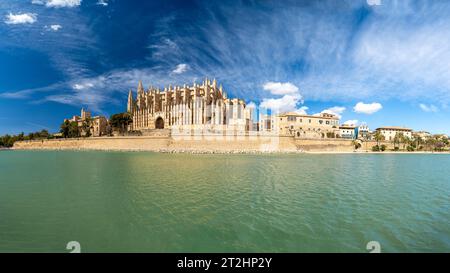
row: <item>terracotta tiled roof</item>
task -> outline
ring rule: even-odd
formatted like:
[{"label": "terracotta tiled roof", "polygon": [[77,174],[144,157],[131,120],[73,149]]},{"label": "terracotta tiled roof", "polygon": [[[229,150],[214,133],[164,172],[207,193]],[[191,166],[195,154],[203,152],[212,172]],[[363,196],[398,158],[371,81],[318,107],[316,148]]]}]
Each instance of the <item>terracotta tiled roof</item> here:
[{"label": "terracotta tiled roof", "polygon": [[403,127],[395,126],[387,126],[383,127],[380,127],[375,130],[395,130],[408,131],[412,131],[412,129]]}]

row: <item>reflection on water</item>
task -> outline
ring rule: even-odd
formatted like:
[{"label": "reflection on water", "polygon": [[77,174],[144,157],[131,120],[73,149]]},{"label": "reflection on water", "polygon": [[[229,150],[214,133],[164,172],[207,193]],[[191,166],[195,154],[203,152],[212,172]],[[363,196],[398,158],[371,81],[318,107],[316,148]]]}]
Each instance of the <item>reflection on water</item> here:
[{"label": "reflection on water", "polygon": [[110,251],[181,252],[322,252],[365,252],[368,241],[380,241],[382,251],[450,251],[450,205],[449,155],[206,155],[106,152],[55,152],[1,151],[0,158],[0,251],[65,252],[66,242],[79,241],[84,252]]}]

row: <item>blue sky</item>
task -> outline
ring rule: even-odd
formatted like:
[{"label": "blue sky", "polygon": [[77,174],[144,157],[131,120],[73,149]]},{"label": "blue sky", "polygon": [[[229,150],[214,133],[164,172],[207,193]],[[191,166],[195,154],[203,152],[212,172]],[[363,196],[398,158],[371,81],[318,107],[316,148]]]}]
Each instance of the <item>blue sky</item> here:
[{"label": "blue sky", "polygon": [[315,114],[325,111],[340,114],[342,123],[349,121],[366,122],[373,129],[379,126],[394,125],[450,134],[450,1],[390,1],[384,0],[318,1],[199,1],[78,0],[1,0],[0,5],[0,134],[36,131],[44,128],[55,132],[64,118],[77,114],[83,105],[96,114],[108,115],[125,110],[128,90],[136,89],[138,81],[142,80],[145,86],[159,86],[199,82],[206,77],[215,78],[222,84],[229,95],[244,98],[247,102],[284,111],[294,111]]}]

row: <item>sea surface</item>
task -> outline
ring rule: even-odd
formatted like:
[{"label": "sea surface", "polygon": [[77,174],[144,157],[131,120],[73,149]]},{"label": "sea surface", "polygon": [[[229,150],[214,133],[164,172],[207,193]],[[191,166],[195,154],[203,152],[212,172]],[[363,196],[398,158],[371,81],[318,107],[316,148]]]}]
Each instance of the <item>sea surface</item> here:
[{"label": "sea surface", "polygon": [[0,252],[69,252],[66,248],[68,241],[78,241],[82,252],[368,252],[366,246],[369,241],[378,241],[382,252],[450,252],[450,155],[416,154],[372,154],[216,155],[166,154],[143,152],[53,151],[0,151]]}]

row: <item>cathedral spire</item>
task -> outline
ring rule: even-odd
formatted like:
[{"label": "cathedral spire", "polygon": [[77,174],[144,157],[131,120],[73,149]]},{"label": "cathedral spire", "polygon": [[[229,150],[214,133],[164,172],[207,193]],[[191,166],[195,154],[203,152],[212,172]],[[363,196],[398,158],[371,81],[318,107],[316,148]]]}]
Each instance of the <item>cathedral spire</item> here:
[{"label": "cathedral spire", "polygon": [[138,90],[138,95],[142,94],[143,92],[144,94],[144,90],[143,86],[142,81],[139,81],[138,88],[137,92]]},{"label": "cathedral spire", "polygon": [[128,97],[127,110],[127,112],[132,113],[134,109],[134,104],[133,99],[132,90],[130,89]]}]

